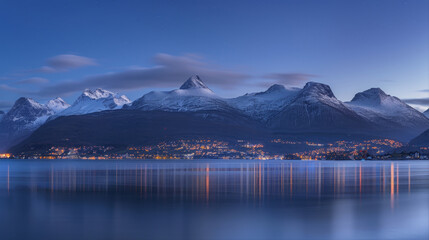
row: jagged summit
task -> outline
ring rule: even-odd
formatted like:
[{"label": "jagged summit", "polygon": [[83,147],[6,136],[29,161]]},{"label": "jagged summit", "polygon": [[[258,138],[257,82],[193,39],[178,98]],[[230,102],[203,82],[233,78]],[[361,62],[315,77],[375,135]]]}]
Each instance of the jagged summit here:
[{"label": "jagged summit", "polygon": [[371,88],[371,89],[358,93],[355,96],[350,102],[346,103],[347,106],[361,116],[371,122],[380,129],[384,129],[388,130],[387,134],[396,132],[399,137],[406,139],[413,137],[425,130],[429,128],[429,120],[422,113],[411,107],[396,97],[387,94],[379,88]]},{"label": "jagged summit", "polygon": [[386,94],[384,91],[379,88],[372,88],[365,91],[357,93],[352,100],[351,103],[353,103],[374,104],[379,105],[383,103],[383,101],[389,98],[395,98]]},{"label": "jagged summit", "polygon": [[131,102],[125,95],[119,96],[118,94],[99,88],[95,90],[86,89],[82,94],[73,104],[73,105],[53,116],[53,118],[58,116],[77,115],[87,114],[89,113],[122,108],[123,105],[131,103]]},{"label": "jagged summit", "polygon": [[16,100],[10,111],[12,111],[15,109],[20,108],[24,106],[27,106],[33,108],[40,109],[45,107],[41,104],[32,99],[33,98],[20,97],[20,98]]},{"label": "jagged summit", "polygon": [[18,122],[22,125],[33,125],[28,127],[33,128],[43,124],[46,119],[50,116],[54,114],[62,111],[70,106],[64,100],[60,98],[56,98],[49,101],[45,104],[41,104],[30,98],[21,97],[17,100],[12,107],[8,112],[5,119],[9,121],[14,122],[19,125]]},{"label": "jagged summit", "polygon": [[359,132],[363,129],[368,126],[366,121],[360,117],[354,112],[348,108],[340,101],[335,97],[330,87],[325,84],[314,82],[308,82],[291,101],[276,114],[268,120],[268,125],[275,129],[280,129],[283,131],[296,131],[335,132]]},{"label": "jagged summit", "polygon": [[331,98],[335,98],[335,96],[332,91],[329,85],[324,84],[315,82],[308,82],[304,87],[301,92],[301,95],[310,96],[315,96],[313,95],[321,96],[325,96]]},{"label": "jagged summit", "polygon": [[123,106],[127,109],[136,109],[148,111],[149,110],[160,110],[172,112],[184,112],[189,111],[189,112],[201,110],[216,110],[220,109],[231,108],[225,101],[225,100],[213,93],[202,81],[199,76],[193,75],[185,81],[183,85],[178,89],[167,91],[152,91],[144,95],[140,98],[136,100],[129,106]]},{"label": "jagged summit", "polygon": [[301,89],[297,88],[287,88],[284,86],[279,84],[275,84],[271,86],[265,91],[253,93],[246,93],[245,95],[234,98],[228,100],[229,104],[242,111],[250,116],[255,119],[265,121],[275,114],[288,104],[297,94]]},{"label": "jagged summit", "polygon": [[[137,114],[131,110],[147,111],[147,116],[164,112],[181,112],[180,116],[191,115],[199,116],[222,123],[224,116],[243,116],[264,126],[271,131],[282,133],[353,133],[364,134],[368,133],[388,137],[396,137],[408,140],[425,130],[429,128],[429,110],[425,112],[426,116],[395,97],[387,94],[379,88],[373,88],[357,94],[351,102],[345,103],[336,98],[328,85],[315,82],[309,82],[302,88],[294,88],[276,84],[261,92],[251,93],[235,98],[228,99],[218,96],[207,87],[198,75],[194,75],[187,79],[180,88],[168,91],[152,91],[131,103],[129,99],[112,92],[101,89],[86,89],[74,103],[71,107],[60,98],[54,99],[45,104],[41,104],[29,98],[19,98],[10,111],[1,118],[0,133],[9,137],[5,140],[10,145],[26,137],[45,122],[49,117],[49,122],[61,116],[82,115],[108,110],[127,109],[127,111],[120,111],[113,114]],[[107,111],[102,114],[108,114],[116,111]]]},{"label": "jagged summit", "polygon": [[366,93],[374,95],[386,96],[387,94],[380,88],[371,88],[367,90],[362,93]]},{"label": "jagged summit", "polygon": [[181,89],[194,89],[199,88],[208,89],[208,87],[206,86],[198,75],[193,75],[184,82],[180,88]]},{"label": "jagged summit", "polygon": [[56,98],[49,100],[48,103],[51,102],[57,102],[66,103],[65,100],[64,100],[60,97],[56,97]]},{"label": "jagged summit", "polygon": [[44,123],[48,116],[54,114],[53,110],[47,106],[43,104],[41,104],[30,98],[21,97],[16,101],[12,107],[7,113],[2,120],[2,125],[8,129],[15,131],[13,134],[17,134],[21,131],[26,129],[35,128],[39,126]]},{"label": "jagged summit", "polygon": [[286,88],[282,85],[278,84],[274,84],[268,88],[265,92],[265,93],[269,93],[273,92],[286,90]]},{"label": "jagged summit", "polygon": [[106,98],[111,97],[115,95],[114,93],[100,88],[95,89],[97,90],[85,89],[81,96],[90,97],[88,98],[95,99]]},{"label": "jagged summit", "polygon": [[21,97],[17,100],[9,111],[1,118],[0,127],[0,135],[3,136],[0,140],[0,150],[5,149],[10,146],[16,143],[26,137],[30,134],[41,125],[45,122],[48,117],[54,114],[54,111],[44,104],[41,104],[30,98]]},{"label": "jagged summit", "polygon": [[46,106],[50,109],[57,113],[66,109],[71,106],[69,105],[71,104],[66,103],[62,98],[58,97],[56,98],[51,100],[46,103]]},{"label": "jagged summit", "polygon": [[106,102],[110,100],[112,100],[111,101],[113,105],[109,104],[109,109],[113,109],[119,106],[130,103],[131,101],[124,95],[119,96],[118,94],[99,88],[95,89],[97,90],[85,89],[85,90],[82,94],[76,101],[73,105],[75,105],[81,101],[87,101],[84,99],[95,100],[101,100]]}]

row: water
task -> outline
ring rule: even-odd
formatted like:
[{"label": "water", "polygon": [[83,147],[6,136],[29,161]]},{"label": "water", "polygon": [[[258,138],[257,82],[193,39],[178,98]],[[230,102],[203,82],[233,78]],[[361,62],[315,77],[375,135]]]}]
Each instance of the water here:
[{"label": "water", "polygon": [[334,161],[255,161],[251,160],[115,161],[77,161],[0,160],[0,227],[1,239],[196,239],[415,239],[429,239],[429,161],[370,162]]}]

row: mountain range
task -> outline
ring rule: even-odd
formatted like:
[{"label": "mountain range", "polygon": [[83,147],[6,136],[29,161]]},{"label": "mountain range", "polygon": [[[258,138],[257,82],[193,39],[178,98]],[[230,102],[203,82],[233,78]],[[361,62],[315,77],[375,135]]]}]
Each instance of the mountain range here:
[{"label": "mountain range", "polygon": [[0,124],[0,150],[3,150],[12,145],[27,137],[40,126],[51,116],[56,114],[71,106],[66,103],[60,97],[49,101],[45,104],[41,104],[30,98],[22,98],[24,97],[18,99],[9,111],[1,117]]},{"label": "mountain range", "polygon": [[124,95],[120,96],[107,90],[99,89],[94,90],[86,89],[77,99],[73,104],[57,114],[53,116],[53,118],[61,116],[77,115],[81,115],[96,112],[107,110],[120,109],[124,105],[132,102]]},{"label": "mountain range", "polygon": [[235,139],[270,139],[274,137],[298,137],[302,139],[347,136],[387,137],[407,141],[429,129],[429,120],[427,116],[411,107],[396,97],[387,94],[377,87],[356,94],[350,102],[343,102],[337,99],[329,86],[321,83],[309,82],[302,88],[287,88],[281,85],[275,84],[263,92],[251,93],[235,98],[221,98],[205,85],[199,76],[195,75],[184,82],[179,89],[168,91],[153,91],[132,102],[126,97],[101,89],[91,90],[87,89],[71,106],[59,98],[52,100],[45,104],[40,104],[29,98],[19,98],[7,114],[0,115],[0,135],[4,150],[18,143],[12,150],[18,152],[61,144],[66,145],[123,144],[128,145],[143,144],[150,141],[161,141],[167,138],[180,138],[204,136]]},{"label": "mountain range", "polygon": [[56,98],[49,101],[45,104],[41,104],[30,98],[19,98],[12,107],[6,114],[0,115],[0,151],[3,151],[24,139],[27,137],[47,121],[49,121],[61,116],[80,115],[101,111],[121,108],[125,104],[130,103],[130,100],[125,96],[118,96],[118,95],[108,91],[100,89],[92,90],[86,89],[71,106],[60,98]]}]

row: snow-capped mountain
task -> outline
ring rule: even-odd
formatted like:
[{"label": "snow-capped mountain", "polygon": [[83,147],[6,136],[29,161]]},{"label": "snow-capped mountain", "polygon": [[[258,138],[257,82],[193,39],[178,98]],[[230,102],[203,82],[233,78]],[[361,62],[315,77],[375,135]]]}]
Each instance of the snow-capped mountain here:
[{"label": "snow-capped mountain", "polygon": [[45,122],[48,118],[56,113],[60,108],[60,107],[57,103],[61,102],[64,108],[68,105],[61,99],[55,99],[50,101],[46,104],[41,104],[30,98],[25,98],[21,97],[14,104],[12,108],[4,115],[0,122],[0,141],[7,142],[0,144],[5,146],[16,142],[32,133],[36,129]]},{"label": "snow-capped mountain", "polygon": [[3,146],[3,149],[16,143],[29,135],[43,124],[49,119],[55,118],[59,116],[78,115],[107,110],[118,109],[131,101],[125,96],[118,96],[118,95],[108,91],[100,89],[93,91],[87,89],[83,93],[74,103],[72,106],[68,105],[62,98],[56,98],[49,101],[45,104],[41,104],[30,98],[21,98],[17,100],[12,108],[2,118],[0,122],[0,145]]},{"label": "snow-capped mountain", "polygon": [[136,109],[146,111],[151,111],[156,110],[174,112],[193,112],[203,110],[211,110],[232,109],[226,101],[218,96],[203,83],[199,76],[194,75],[184,82],[180,88],[172,91],[151,91],[135,101],[129,106],[124,106],[125,109]]},{"label": "snow-capped mountain", "polygon": [[265,91],[264,92],[250,93],[244,95],[236,98],[229,99],[228,102],[233,106],[241,110],[248,115],[255,119],[265,121],[271,117],[271,116],[279,111],[291,102],[301,89],[297,88],[287,88],[282,85],[274,84]]},{"label": "snow-capped mountain", "polygon": [[423,113],[427,118],[429,118],[429,109],[428,109],[424,112]]},{"label": "snow-capped mountain", "polygon": [[106,90],[100,89],[92,90],[86,89],[72,105],[63,111],[60,112],[55,115],[54,118],[59,116],[78,115],[86,114],[96,112],[107,110],[112,110],[122,108],[123,105],[131,103],[131,101],[124,95],[121,96]]},{"label": "snow-capped mountain", "polygon": [[54,111],[47,106],[48,105],[41,104],[37,102],[30,98],[24,98],[22,97],[17,100],[13,106],[4,117],[2,120],[2,123],[13,123],[13,126],[25,127],[24,128],[37,126],[44,122],[47,118],[49,116],[54,114]]},{"label": "snow-capped mountain", "polygon": [[56,113],[58,113],[66,109],[71,106],[71,105],[65,102],[62,98],[58,97],[56,98],[51,100],[46,103],[46,106],[50,109]]},{"label": "snow-capped mountain", "polygon": [[[395,137],[406,141],[429,129],[429,119],[424,115],[395,97],[388,95],[377,87],[357,94],[350,102],[344,103],[337,99],[328,85],[309,81],[303,88],[289,88],[276,84],[262,92],[248,94],[235,98],[227,99],[220,97],[205,85],[199,76],[195,75],[185,81],[180,88],[170,91],[152,91],[131,103],[128,98],[102,89],[91,90],[87,89],[71,106],[58,97],[43,105],[29,98],[19,98],[8,113],[0,116],[0,147],[6,148],[27,137],[48,119],[53,120],[45,125],[56,126],[56,130],[49,127],[39,129],[36,133],[42,138],[47,136],[56,137],[58,129],[68,129],[71,122],[87,123],[88,119],[94,119],[100,123],[104,122],[104,118],[111,118],[108,125],[91,123],[87,126],[73,126],[79,129],[91,128],[91,132],[103,135],[112,126],[120,126],[119,136],[125,136],[134,132],[136,127],[152,134],[151,136],[161,139],[165,136],[164,128],[171,134],[197,135],[209,133],[214,136],[222,130],[224,135],[233,138],[233,129],[244,125],[247,130],[239,132],[249,137],[252,129],[257,130],[254,137],[270,137],[299,135],[304,138],[315,136],[327,137],[336,136],[346,136],[359,137],[363,135],[368,136]],[[85,115],[103,110],[115,110],[92,115]],[[63,118],[55,120],[58,116],[68,116],[70,115],[84,115]],[[127,125],[128,121],[134,121],[134,128]],[[158,126],[161,130],[153,130],[152,126]],[[186,126],[189,130],[182,130]],[[69,139],[66,135],[63,139]],[[83,143],[88,139],[82,139]],[[114,122],[120,120],[119,124]]]},{"label": "snow-capped mountain", "polygon": [[352,100],[345,104],[362,117],[373,123],[383,128],[389,128],[395,131],[401,131],[408,132],[410,137],[414,136],[429,128],[429,119],[425,117],[422,113],[411,107],[396,97],[387,94],[379,88],[373,88],[356,94]]},{"label": "snow-capped mountain", "polygon": [[280,112],[276,114],[269,120],[269,124],[272,128],[290,131],[345,131],[358,131],[367,126],[367,122],[361,117],[336,98],[328,85],[313,82],[309,82],[297,94]]}]

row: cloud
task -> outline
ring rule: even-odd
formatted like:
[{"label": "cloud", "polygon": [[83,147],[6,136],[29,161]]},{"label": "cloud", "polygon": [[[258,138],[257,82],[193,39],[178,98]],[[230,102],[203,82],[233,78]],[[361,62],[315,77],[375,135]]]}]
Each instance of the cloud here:
[{"label": "cloud", "polygon": [[309,81],[313,78],[318,77],[318,76],[313,74],[299,73],[271,73],[273,74],[268,74],[262,77],[268,79],[275,80],[275,83],[286,85],[290,85],[295,86],[300,85]]},{"label": "cloud", "polygon": [[420,92],[429,92],[429,89],[422,89],[424,90],[420,90]]},{"label": "cloud", "polygon": [[44,78],[36,77],[32,77],[34,78],[30,78],[22,80],[15,82],[18,84],[33,84],[35,85],[40,84],[44,84],[49,83],[49,80]]},{"label": "cloud", "polygon": [[9,91],[19,93],[23,92],[22,91],[21,89],[15,88],[5,84],[0,84],[0,90]]},{"label": "cloud", "polygon": [[35,91],[33,90],[27,90],[19,88],[8,86],[10,85],[4,84],[0,84],[0,90],[16,93],[24,95],[35,95]]},{"label": "cloud", "polygon": [[420,105],[409,104],[410,106],[417,110],[421,112],[424,112],[429,109],[427,108],[429,107]]},{"label": "cloud", "polygon": [[429,106],[429,98],[416,98],[414,99],[403,99],[404,102],[411,104],[420,105]]},{"label": "cloud", "polygon": [[12,80],[11,79],[10,77],[0,77],[0,81]]},{"label": "cloud", "polygon": [[1,110],[5,111],[4,110],[9,108],[13,106],[13,102],[5,101],[0,101],[0,110]]},{"label": "cloud", "polygon": [[114,90],[133,90],[141,88],[154,87],[179,87],[181,83],[193,74],[197,74],[210,86],[214,86],[226,89],[230,89],[239,86],[245,82],[250,76],[246,74],[222,69],[218,67],[210,65],[202,61],[200,57],[194,55],[176,56],[165,54],[156,54],[153,59],[155,66],[146,68],[140,67],[136,67],[119,72],[110,73],[87,77],[81,80],[64,82],[46,87],[41,89],[36,95],[43,96],[56,96],[60,94],[70,94],[74,92],[81,91],[86,88],[104,88]]},{"label": "cloud", "polygon": [[62,55],[58,55],[51,58],[47,60],[46,65],[41,67],[42,68],[37,69],[37,73],[38,72],[48,73],[63,72],[87,66],[92,66],[97,65],[96,61],[93,59],[86,57],[68,54],[64,54]]}]

